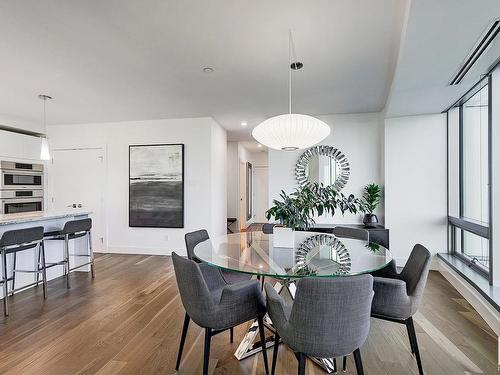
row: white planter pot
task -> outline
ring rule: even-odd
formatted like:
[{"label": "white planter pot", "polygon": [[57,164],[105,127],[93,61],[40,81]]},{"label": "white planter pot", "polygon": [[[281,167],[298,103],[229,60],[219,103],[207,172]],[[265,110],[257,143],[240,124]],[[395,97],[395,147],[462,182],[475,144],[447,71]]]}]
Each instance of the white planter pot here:
[{"label": "white planter pot", "polygon": [[276,247],[293,248],[294,246],[294,231],[292,228],[280,227],[274,227],[273,230],[273,246]]}]

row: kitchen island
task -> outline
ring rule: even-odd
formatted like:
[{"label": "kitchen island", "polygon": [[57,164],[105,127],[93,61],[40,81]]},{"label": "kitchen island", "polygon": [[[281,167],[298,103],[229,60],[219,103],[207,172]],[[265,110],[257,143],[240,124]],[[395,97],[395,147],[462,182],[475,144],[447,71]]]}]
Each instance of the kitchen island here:
[{"label": "kitchen island", "polygon": [[[67,221],[86,218],[90,216],[92,212],[72,209],[66,210],[57,210],[37,212],[19,213],[6,214],[0,215],[0,236],[7,231],[37,226],[44,226],[44,232],[60,230]],[[60,262],[63,258],[63,241],[51,241],[49,240],[45,242],[46,263]],[[35,268],[37,261],[34,248],[29,250],[17,252],[16,269],[30,270]],[[77,254],[87,254],[88,250],[86,237],[82,237],[74,240],[70,241],[70,253]],[[23,273],[16,273],[16,289],[20,288],[33,282],[35,275]],[[62,266],[51,267],[47,271],[47,279],[49,280],[63,276],[64,270]],[[86,258],[78,257],[70,257],[70,261],[73,266],[84,263]],[[13,254],[9,254],[7,259],[8,273],[11,277],[13,265]],[[79,271],[89,271],[90,267],[81,267]],[[11,289],[11,284],[9,281],[9,292]],[[3,294],[0,290],[0,294],[3,298]]]}]

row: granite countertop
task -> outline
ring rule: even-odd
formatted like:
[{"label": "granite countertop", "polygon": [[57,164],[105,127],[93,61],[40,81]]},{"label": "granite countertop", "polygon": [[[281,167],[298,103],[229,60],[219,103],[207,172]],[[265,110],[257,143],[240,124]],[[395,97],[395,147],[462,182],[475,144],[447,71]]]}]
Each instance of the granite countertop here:
[{"label": "granite countertop", "polygon": [[0,226],[30,222],[43,221],[62,218],[78,216],[87,215],[91,214],[91,211],[79,210],[72,209],[70,210],[56,210],[19,213],[5,214],[0,214]]}]

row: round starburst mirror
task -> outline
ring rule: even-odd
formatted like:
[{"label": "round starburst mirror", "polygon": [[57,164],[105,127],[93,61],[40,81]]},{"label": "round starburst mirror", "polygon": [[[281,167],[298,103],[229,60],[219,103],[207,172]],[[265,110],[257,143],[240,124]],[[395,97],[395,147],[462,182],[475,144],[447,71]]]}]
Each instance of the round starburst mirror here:
[{"label": "round starburst mirror", "polygon": [[300,186],[305,186],[312,185],[316,183],[326,186],[333,186],[338,191],[345,187],[349,178],[350,172],[350,168],[349,163],[346,157],[341,151],[334,147],[325,145],[311,147],[299,157],[295,169],[295,176]]},{"label": "round starburst mirror", "polygon": [[312,276],[341,275],[348,275],[351,269],[351,258],[349,253],[343,243],[337,238],[333,236],[325,234],[319,234],[310,237],[300,244],[295,255],[295,263],[293,271],[296,274]]}]

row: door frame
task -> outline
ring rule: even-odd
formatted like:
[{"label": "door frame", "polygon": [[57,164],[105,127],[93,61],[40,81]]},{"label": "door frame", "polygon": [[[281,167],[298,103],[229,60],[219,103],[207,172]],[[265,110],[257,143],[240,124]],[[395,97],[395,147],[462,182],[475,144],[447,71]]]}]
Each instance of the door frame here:
[{"label": "door frame", "polygon": [[239,160],[238,183],[238,194],[239,200],[238,211],[239,209],[238,216],[239,231],[245,230],[247,226],[246,211],[246,200],[247,202],[246,193],[246,164],[243,160]]},{"label": "door frame", "polygon": [[78,147],[60,147],[51,149],[51,159],[47,162],[48,168],[45,176],[46,186],[44,194],[49,199],[46,199],[44,204],[47,208],[47,200],[51,199],[49,203],[52,210],[54,207],[54,203],[53,194],[54,190],[51,170],[53,163],[54,152],[59,151],[75,151],[98,150],[102,150],[103,161],[102,159],[103,168],[102,172],[103,174],[101,194],[101,217],[103,225],[102,231],[104,238],[101,251],[93,251],[96,252],[107,252],[109,235],[108,234],[107,209],[106,203],[107,201],[107,189],[108,163],[107,165],[108,157],[108,152],[107,145],[100,146]]}]

